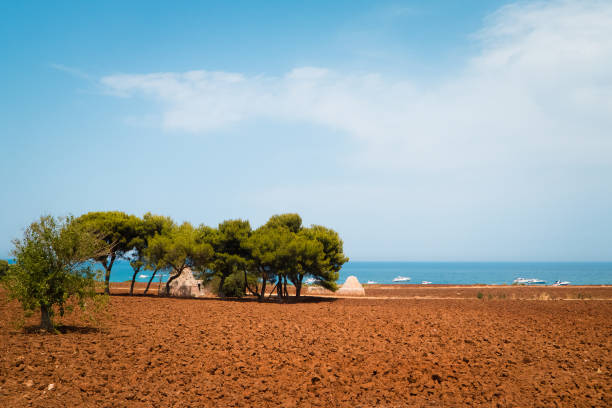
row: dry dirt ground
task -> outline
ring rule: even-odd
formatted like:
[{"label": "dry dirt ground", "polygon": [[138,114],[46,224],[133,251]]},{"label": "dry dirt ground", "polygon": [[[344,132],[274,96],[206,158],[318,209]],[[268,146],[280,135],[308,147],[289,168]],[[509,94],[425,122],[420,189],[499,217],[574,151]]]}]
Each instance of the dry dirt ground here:
[{"label": "dry dirt ground", "polygon": [[[579,292],[566,292],[570,298],[578,293],[587,300],[512,300],[523,288],[507,288],[505,298],[485,295],[480,300],[473,294],[464,299],[346,299],[312,298],[303,303],[282,304],[200,299],[113,296],[99,330],[76,314],[63,321],[62,334],[43,334],[30,330],[17,329],[10,323],[16,316],[17,304],[0,302],[0,404],[6,407],[107,406],[152,407],[189,406],[219,407],[336,406],[350,407],[389,406],[543,406],[612,406],[612,300],[593,300],[612,296],[612,287],[604,291],[581,288]],[[417,296],[424,297],[437,293],[428,287]]]}]

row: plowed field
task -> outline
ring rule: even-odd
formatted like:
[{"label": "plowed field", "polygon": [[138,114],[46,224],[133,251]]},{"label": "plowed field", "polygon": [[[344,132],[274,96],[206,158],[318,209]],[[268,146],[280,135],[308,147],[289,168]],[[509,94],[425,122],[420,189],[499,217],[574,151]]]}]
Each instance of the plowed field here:
[{"label": "plowed field", "polygon": [[283,304],[195,299],[113,296],[100,330],[75,315],[64,320],[63,334],[46,334],[15,328],[8,322],[14,318],[17,304],[0,304],[0,402],[4,407],[109,406],[149,407],[192,406],[220,407],[241,406],[271,407],[284,406],[518,406],[612,406],[612,300],[512,300],[508,288],[507,297],[456,299],[345,299],[313,298],[303,303]]}]

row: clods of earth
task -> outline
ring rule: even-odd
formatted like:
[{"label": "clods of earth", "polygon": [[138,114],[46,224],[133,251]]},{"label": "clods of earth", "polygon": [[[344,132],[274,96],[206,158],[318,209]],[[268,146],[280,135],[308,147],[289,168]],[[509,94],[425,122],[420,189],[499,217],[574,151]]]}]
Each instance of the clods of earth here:
[{"label": "clods of earth", "polygon": [[574,300],[535,299],[512,300],[512,289],[507,288],[504,297],[453,299],[347,299],[311,298],[302,303],[281,304],[200,299],[112,296],[105,316],[92,324],[77,313],[63,320],[60,334],[44,334],[27,327],[36,320],[27,320],[25,328],[15,328],[18,304],[4,302],[5,295],[0,293],[0,404],[7,407],[49,407],[53,406],[104,407],[198,406],[209,407],[285,407],[458,406],[587,406],[604,407],[612,405],[612,301],[589,298]]}]

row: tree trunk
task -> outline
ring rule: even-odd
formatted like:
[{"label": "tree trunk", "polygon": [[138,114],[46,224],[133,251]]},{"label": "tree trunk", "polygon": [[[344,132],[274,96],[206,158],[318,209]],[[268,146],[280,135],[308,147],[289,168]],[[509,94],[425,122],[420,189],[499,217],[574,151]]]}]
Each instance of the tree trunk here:
[{"label": "tree trunk", "polygon": [[287,282],[287,278],[286,276],[282,279],[284,280],[283,287],[283,292],[285,299],[288,299]]},{"label": "tree trunk", "polygon": [[157,269],[155,269],[152,274],[151,278],[149,280],[145,290],[144,293],[146,295],[153,280],[157,272]]},{"label": "tree trunk", "polygon": [[246,269],[242,272],[244,272],[244,281],[243,290],[245,297],[247,294],[247,289],[248,285],[247,278],[247,273]]},{"label": "tree trunk", "polygon": [[255,285],[255,289],[251,288],[247,281],[247,271],[248,270],[244,269],[244,277],[245,281],[244,290],[244,294],[247,295],[247,290],[253,295],[257,295],[255,296],[259,297],[259,288],[256,282]]},{"label": "tree trunk", "polygon": [[166,293],[165,291],[166,296],[170,296],[170,286],[171,282],[178,278],[182,273],[183,270],[181,268],[181,271],[174,275],[169,277],[168,281],[166,283]]},{"label": "tree trunk", "polygon": [[41,304],[41,328],[45,330],[50,332],[54,330],[54,327],[51,319],[50,310],[50,306],[49,306],[45,304]]},{"label": "tree trunk", "polygon": [[220,283],[218,289],[218,295],[220,298],[224,298],[224,292],[223,288],[225,281],[226,278],[225,275],[222,275],[220,281]]},{"label": "tree trunk", "polygon": [[138,273],[141,268],[140,265],[136,270],[135,268],[133,275],[131,283],[130,292],[130,296],[133,296],[133,289],[135,284],[135,280]]},{"label": "tree trunk", "polygon": [[266,289],[267,279],[267,275],[263,274],[262,277],[262,283],[261,292],[259,296],[258,295],[259,301],[263,301],[265,299]]},{"label": "tree trunk", "polygon": [[283,299],[282,282],[282,276],[279,275],[277,281],[276,287],[277,291],[277,296],[279,300],[281,300]]},{"label": "tree trunk", "polygon": [[278,289],[278,280],[277,282],[271,291],[268,296],[268,299],[270,299],[272,295],[272,294],[276,289],[278,293],[277,287]]},{"label": "tree trunk", "polygon": [[303,276],[299,275],[298,274],[298,278],[297,278],[295,283],[296,293],[296,298],[299,298],[301,294],[302,282]]},{"label": "tree trunk", "polygon": [[116,254],[114,252],[111,256],[110,263],[107,264],[107,260],[105,258],[102,262],[102,264],[105,269],[105,288],[104,292],[106,295],[110,295],[110,276],[112,267],[116,258]]}]

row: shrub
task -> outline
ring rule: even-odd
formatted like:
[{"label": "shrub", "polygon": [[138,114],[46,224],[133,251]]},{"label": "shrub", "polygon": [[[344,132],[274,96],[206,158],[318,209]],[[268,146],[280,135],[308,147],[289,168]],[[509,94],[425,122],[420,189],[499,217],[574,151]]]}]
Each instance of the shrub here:
[{"label": "shrub", "polygon": [[[225,297],[231,297],[240,298],[245,296],[244,285],[244,272],[236,272],[226,277],[223,286],[223,293]],[[219,295],[220,276],[214,276],[208,283],[213,293]],[[257,287],[257,278],[251,275],[247,275],[248,282],[251,287]]]}]

